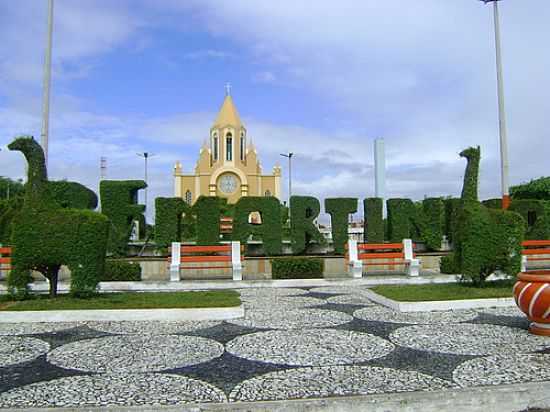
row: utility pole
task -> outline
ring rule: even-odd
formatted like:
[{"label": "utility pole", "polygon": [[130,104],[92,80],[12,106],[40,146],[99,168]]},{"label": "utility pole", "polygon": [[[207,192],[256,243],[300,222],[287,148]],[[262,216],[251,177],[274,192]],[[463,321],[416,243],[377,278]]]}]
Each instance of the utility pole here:
[{"label": "utility pole", "polygon": [[[144,179],[146,184],[148,184],[148,158],[152,157],[155,155],[153,154],[148,152],[145,152],[141,153],[137,153],[137,155],[144,158]],[[144,193],[144,203],[147,208],[147,197],[148,187],[146,187]]]},{"label": "utility pole", "polygon": [[48,22],[47,31],[46,50],[44,64],[43,93],[42,116],[42,121],[41,144],[44,152],[46,168],[48,164],[48,151],[50,104],[51,69],[52,44],[53,26],[53,16],[54,0],[48,0]]},{"label": "utility pole", "polygon": [[502,205],[503,209],[507,209],[510,205],[509,184],[509,166],[507,142],[507,134],[503,78],[502,59],[501,47],[500,24],[498,0],[480,0],[486,3],[493,3],[494,23],[495,38],[496,58],[497,82],[498,94],[499,124],[500,141],[501,173]]}]

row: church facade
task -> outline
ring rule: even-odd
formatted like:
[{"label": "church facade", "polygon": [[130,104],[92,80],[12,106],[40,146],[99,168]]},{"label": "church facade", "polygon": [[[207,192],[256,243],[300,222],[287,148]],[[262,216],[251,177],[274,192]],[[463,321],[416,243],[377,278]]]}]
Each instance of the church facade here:
[{"label": "church facade", "polygon": [[192,204],[201,196],[217,196],[227,198],[229,203],[234,203],[244,196],[273,196],[280,199],[281,191],[281,166],[275,166],[271,175],[263,175],[257,152],[247,135],[247,130],[241,121],[229,90],[226,90],[226,95],[221,108],[210,130],[208,142],[204,144],[200,150],[199,157],[193,173],[184,173],[181,163],[177,162],[174,168],[175,190],[175,196],[183,198],[187,203]]}]

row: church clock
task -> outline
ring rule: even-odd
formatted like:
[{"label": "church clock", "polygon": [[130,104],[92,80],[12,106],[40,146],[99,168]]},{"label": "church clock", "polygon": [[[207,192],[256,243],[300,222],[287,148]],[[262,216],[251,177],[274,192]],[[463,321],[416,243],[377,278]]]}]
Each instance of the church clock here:
[{"label": "church clock", "polygon": [[225,194],[229,194],[234,193],[237,189],[239,183],[237,178],[234,174],[230,173],[226,173],[222,175],[221,175],[218,182],[218,186],[220,191]]}]

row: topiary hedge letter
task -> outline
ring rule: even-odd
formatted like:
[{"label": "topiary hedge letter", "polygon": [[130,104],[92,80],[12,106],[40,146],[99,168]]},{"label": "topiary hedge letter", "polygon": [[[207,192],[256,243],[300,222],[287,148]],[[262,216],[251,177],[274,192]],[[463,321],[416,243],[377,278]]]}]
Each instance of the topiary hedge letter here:
[{"label": "topiary hedge letter", "polygon": [[220,207],[223,202],[222,198],[214,197],[200,196],[193,206],[193,209],[197,218],[197,245],[215,245],[219,243],[220,239],[220,219],[221,211]]},{"label": "topiary hedge letter", "polygon": [[160,197],[155,199],[155,242],[158,248],[163,248],[168,247],[173,242],[180,242],[182,239],[182,215],[191,212],[191,208],[182,198],[164,198]]},{"label": "topiary hedge letter", "polygon": [[509,210],[520,214],[528,224],[525,236],[526,239],[533,240],[543,240],[550,239],[550,202],[548,201],[532,199],[530,200],[514,200],[511,203]]},{"label": "topiary hedge letter", "polygon": [[128,248],[128,244],[132,228],[132,222],[135,220],[143,220],[143,214],[146,206],[137,204],[137,195],[139,190],[147,187],[146,183],[141,180],[127,180],[123,181],[101,180],[100,185],[101,210],[109,219],[111,223],[111,227],[108,245],[108,251],[114,255],[125,256]]},{"label": "topiary hedge letter", "polygon": [[357,210],[358,198],[329,198],[325,200],[325,210],[331,217],[332,235],[334,252],[341,255],[345,253],[345,245],[348,239],[348,222],[349,214],[355,213]]},{"label": "topiary hedge letter", "polygon": [[42,147],[31,137],[23,137],[15,140],[8,146],[10,150],[22,151],[28,163],[28,177],[22,210],[14,220],[12,243],[14,247],[12,264],[14,268],[8,280],[11,291],[21,292],[29,279],[28,275],[30,270],[40,271],[50,282],[50,296],[56,296],[58,271],[61,265],[66,264],[71,271],[71,292],[76,295],[86,295],[94,292],[100,277],[103,272],[109,225],[107,218],[101,214],[90,211],[61,208],[55,200],[47,183],[47,174]]},{"label": "topiary hedge letter", "polygon": [[[279,201],[274,197],[243,197],[236,203],[235,210],[235,215],[233,225],[233,239],[237,240],[246,246],[249,235],[257,235],[262,237],[265,252],[267,256],[280,255],[282,250],[281,209]],[[254,224],[249,222],[250,213],[258,212],[261,218],[261,224]]]},{"label": "topiary hedge letter", "polygon": [[384,243],[384,232],[383,209],[383,198],[368,198],[363,201],[365,221],[364,228],[364,233],[368,243]]},{"label": "topiary hedge letter", "polygon": [[306,196],[292,196],[290,200],[290,206],[291,216],[290,220],[291,226],[292,249],[294,254],[299,254],[304,252],[312,239],[320,243],[325,240],[313,222],[318,216],[320,212],[320,203],[317,198]]}]

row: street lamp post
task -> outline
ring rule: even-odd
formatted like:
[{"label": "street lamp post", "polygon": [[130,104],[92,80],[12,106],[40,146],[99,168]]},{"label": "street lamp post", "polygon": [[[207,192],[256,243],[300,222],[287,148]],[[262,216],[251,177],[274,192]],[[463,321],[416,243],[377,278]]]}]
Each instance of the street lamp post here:
[{"label": "street lamp post", "polygon": [[[144,158],[144,179],[146,184],[148,184],[148,158],[149,158],[155,155],[153,154],[148,152],[145,152],[141,153],[137,153],[137,155]],[[147,208],[147,197],[148,187],[146,187],[144,193],[144,203]]]},{"label": "street lamp post", "polygon": [[509,166],[507,142],[507,135],[503,79],[501,45],[500,28],[498,0],[480,0],[486,3],[493,3],[495,37],[496,59],[498,97],[499,119],[500,144],[501,164],[501,177],[502,199],[502,205],[503,209],[507,209],[510,205],[509,184]]},{"label": "street lamp post", "polygon": [[43,93],[42,112],[42,122],[41,143],[44,153],[46,167],[48,164],[48,158],[49,128],[50,106],[51,67],[52,45],[53,19],[54,0],[48,0],[48,22],[46,46],[46,50],[44,64]]},{"label": "street lamp post", "polygon": [[279,154],[284,157],[288,158],[289,165],[288,182],[289,191],[288,195],[289,203],[288,203],[290,208],[290,199],[292,195],[292,158],[295,154],[291,152],[283,154]]}]

